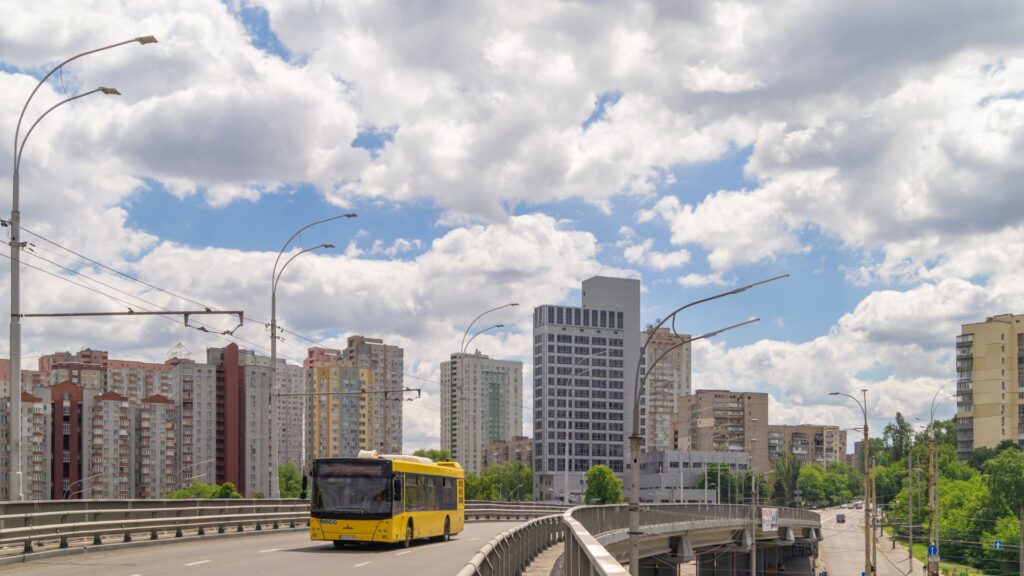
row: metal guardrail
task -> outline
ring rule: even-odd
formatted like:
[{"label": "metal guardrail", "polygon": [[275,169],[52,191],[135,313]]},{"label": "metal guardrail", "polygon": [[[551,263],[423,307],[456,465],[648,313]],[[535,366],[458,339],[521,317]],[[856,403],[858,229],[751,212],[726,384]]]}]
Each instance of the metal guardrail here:
[{"label": "metal guardrail", "polygon": [[[603,534],[627,530],[629,523],[629,513],[628,504],[605,506],[581,506],[566,511],[562,517],[565,527],[565,546],[564,573],[569,576],[585,574],[591,575],[628,576],[629,573],[601,543],[597,537]],[[743,505],[665,504],[647,504],[641,506],[640,523],[641,527],[692,522],[696,525],[702,521],[713,521],[717,528],[723,521],[735,520],[738,528],[760,519],[754,516],[760,507]],[[779,526],[813,526],[820,525],[819,515],[811,511],[779,507]]]},{"label": "metal guardrail", "polygon": [[[69,540],[82,540],[84,544],[102,545],[104,536],[121,535],[124,542],[140,537],[157,540],[161,534],[182,537],[185,531],[194,531],[203,536],[208,529],[223,533],[230,529],[240,533],[247,525],[261,531],[265,526],[276,529],[283,525],[293,528],[297,525],[309,525],[309,501],[294,499],[207,499],[203,500],[68,500],[0,502],[0,545],[23,544],[24,553],[32,553],[35,544],[57,542],[60,548],[69,547]],[[465,514],[467,521],[527,520],[563,512],[567,506],[528,502],[467,501]]]},{"label": "metal guardrail", "polygon": [[538,518],[504,532],[492,539],[476,553],[463,569],[458,572],[456,576],[506,576],[519,575],[540,552],[562,541],[564,531],[561,513]]},{"label": "metal guardrail", "polygon": [[94,545],[101,544],[103,535],[122,534],[124,543],[132,541],[133,535],[148,534],[149,539],[156,540],[161,532],[173,532],[175,537],[181,537],[184,530],[195,530],[201,536],[209,529],[223,534],[229,527],[240,533],[247,525],[261,531],[265,526],[277,529],[284,523],[293,528],[299,523],[309,523],[308,502],[294,499],[209,499],[205,500],[81,500],[12,502],[0,503],[0,544],[23,543],[25,554],[33,552],[33,543],[59,541],[60,548],[67,548],[69,539],[91,539]]}]

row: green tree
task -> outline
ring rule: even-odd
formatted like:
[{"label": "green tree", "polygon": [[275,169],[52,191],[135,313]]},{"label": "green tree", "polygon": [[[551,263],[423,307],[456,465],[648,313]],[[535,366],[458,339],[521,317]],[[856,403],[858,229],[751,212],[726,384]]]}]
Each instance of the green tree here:
[{"label": "green tree", "polygon": [[987,478],[987,484],[991,497],[993,511],[999,516],[1018,513],[1024,505],[1024,453],[1014,450],[1004,450],[984,464],[983,470]]},{"label": "green tree", "polygon": [[797,486],[802,494],[802,501],[809,505],[814,505],[825,501],[825,471],[818,465],[801,466],[798,476]]},{"label": "green tree", "polygon": [[984,464],[997,455],[997,450],[987,447],[980,447],[974,448],[968,461],[970,466],[977,470],[983,470]]},{"label": "green tree", "polygon": [[897,412],[894,422],[888,424],[884,427],[883,438],[890,451],[890,456],[889,461],[901,460],[906,458],[913,441],[913,428],[900,412]]},{"label": "green tree", "polygon": [[795,494],[802,464],[795,456],[788,452],[783,452],[781,458],[776,462],[775,471],[776,482],[775,486],[774,499],[775,503],[784,506],[792,506],[795,501]]},{"label": "green tree", "polygon": [[[706,487],[717,494],[720,494],[720,503],[730,503],[734,502],[737,492],[737,483],[733,477],[727,464],[719,462],[707,464],[707,483]],[[705,488],[704,476],[698,479],[697,488],[701,489]]]},{"label": "green tree", "polygon": [[213,494],[220,487],[215,484],[207,484],[199,482],[193,482],[192,484],[181,488],[164,495],[164,498],[171,499],[207,499],[214,498]]},{"label": "green tree", "polygon": [[232,482],[226,482],[218,486],[214,491],[210,497],[216,499],[220,498],[227,499],[238,499],[243,498],[243,495],[238,492]]},{"label": "green tree", "polygon": [[502,500],[532,500],[532,468],[521,463],[494,464],[483,471],[483,475],[491,477],[498,492],[498,498]]},{"label": "green tree", "polygon": [[278,476],[279,478],[279,490],[282,498],[298,498],[301,491],[301,476],[296,468],[293,464],[287,463],[279,466]]},{"label": "green tree", "polygon": [[428,458],[435,462],[442,461],[451,461],[451,455],[448,450],[432,449],[421,449],[415,451],[412,455]]},{"label": "green tree", "polygon": [[584,497],[586,504],[615,504],[622,502],[622,481],[615,476],[611,469],[603,465],[599,465],[590,468],[586,474],[587,485]]},{"label": "green tree", "polygon": [[465,498],[468,500],[480,500],[497,501],[502,499],[494,476],[480,475],[470,472],[465,475]]}]

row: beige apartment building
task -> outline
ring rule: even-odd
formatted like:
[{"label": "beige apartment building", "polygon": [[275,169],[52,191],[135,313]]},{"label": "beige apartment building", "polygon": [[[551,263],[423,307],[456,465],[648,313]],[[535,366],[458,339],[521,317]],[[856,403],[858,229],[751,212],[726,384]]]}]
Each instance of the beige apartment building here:
[{"label": "beige apartment building", "polygon": [[482,469],[498,464],[513,464],[518,463],[527,466],[532,466],[532,438],[523,436],[515,436],[509,441],[498,441],[489,443],[483,448]]},{"label": "beige apartment building", "polygon": [[984,322],[965,324],[956,340],[957,398],[957,449],[959,459],[969,459],[974,449],[981,447],[993,447],[1007,439],[1024,446],[1024,315],[1004,314],[986,318]]},{"label": "beige apartment building", "polygon": [[441,363],[441,424],[440,428],[441,448],[449,451],[453,459],[459,462],[465,471],[479,474],[484,468],[484,449],[490,442],[509,441],[523,434],[523,362],[493,359],[477,351],[472,354],[452,354],[450,360]]},{"label": "beige apartment building", "polygon": [[[645,353],[641,360],[641,374],[646,376],[645,386],[641,393],[641,434],[644,438],[647,451],[667,450],[671,445],[672,441],[671,433],[672,421],[678,412],[680,397],[691,394],[691,346],[687,341],[690,335],[684,334],[677,335],[667,328],[661,328],[656,331],[649,326],[642,338],[646,343]],[[647,366],[655,365],[653,370],[647,375]]]},{"label": "beige apartment building", "polygon": [[158,499],[177,488],[180,481],[178,477],[177,457],[177,412],[174,402],[165,396],[155,395],[143,399],[139,406],[136,433],[136,438],[138,445],[138,457],[136,469],[137,498],[145,499]]},{"label": "beige apartment building", "polygon": [[306,397],[305,456],[307,462],[315,458],[336,457],[353,457],[372,444],[368,439],[369,407],[364,391],[372,388],[375,373],[371,370],[358,368],[352,360],[340,358],[341,351],[322,348],[309,348],[304,364],[306,372],[306,390],[310,395]]},{"label": "beige apartment building", "polygon": [[767,473],[770,468],[768,453],[768,397],[767,393],[747,392],[735,392],[724,390],[700,390],[680,398],[678,413],[672,422],[672,449],[708,452],[748,452],[752,461],[751,468],[757,473]]},{"label": "beige apartment building", "polygon": [[804,464],[816,464],[826,468],[835,463],[845,464],[847,433],[836,426],[826,425],[801,424],[797,425],[768,425],[768,451],[769,461],[773,464],[779,460],[785,452],[789,452]]}]

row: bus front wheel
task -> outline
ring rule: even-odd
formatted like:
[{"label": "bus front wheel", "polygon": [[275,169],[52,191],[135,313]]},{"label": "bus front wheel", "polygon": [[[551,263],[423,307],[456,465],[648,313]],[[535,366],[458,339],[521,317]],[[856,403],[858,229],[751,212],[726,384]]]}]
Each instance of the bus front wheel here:
[{"label": "bus front wheel", "polygon": [[413,524],[411,520],[407,524],[405,534],[405,538],[403,542],[403,548],[408,548],[411,546],[413,538]]}]

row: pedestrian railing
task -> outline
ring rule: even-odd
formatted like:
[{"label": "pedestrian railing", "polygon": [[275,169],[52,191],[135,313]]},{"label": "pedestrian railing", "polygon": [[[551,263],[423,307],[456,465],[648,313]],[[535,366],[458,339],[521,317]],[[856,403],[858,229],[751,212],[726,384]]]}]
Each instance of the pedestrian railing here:
[{"label": "pedestrian railing", "polygon": [[[622,539],[608,536],[628,537],[629,515],[628,504],[602,506],[580,506],[566,511],[562,517],[565,528],[564,574],[568,576],[587,575],[627,576],[628,572],[605,547],[602,543]],[[642,504],[640,512],[640,527],[649,530],[655,526],[671,526],[679,533],[711,528],[720,529],[724,527],[740,529],[747,528],[760,522],[760,507],[741,505],[669,504]],[[821,528],[818,514],[810,511],[786,508],[778,508],[779,527]]]},{"label": "pedestrian railing", "polygon": [[504,532],[492,539],[478,551],[457,576],[506,576],[519,575],[539,553],[561,541],[563,537],[563,528],[562,517],[559,513],[537,518]]}]

